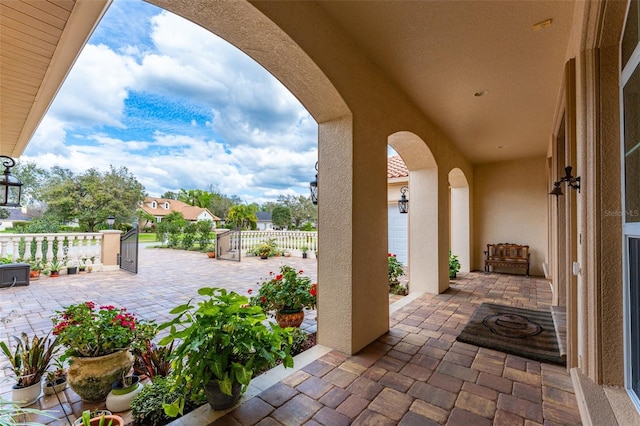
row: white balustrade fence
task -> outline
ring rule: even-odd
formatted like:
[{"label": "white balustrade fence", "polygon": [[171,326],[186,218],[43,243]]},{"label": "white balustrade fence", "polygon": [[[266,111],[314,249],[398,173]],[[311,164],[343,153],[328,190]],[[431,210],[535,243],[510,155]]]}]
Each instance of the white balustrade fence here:
[{"label": "white balustrade fence", "polygon": [[318,236],[317,231],[242,231],[241,236],[241,249],[244,254],[251,251],[261,244],[274,240],[277,246],[278,250],[293,252],[301,252],[303,247],[307,248],[309,252],[314,252],[318,250]]},{"label": "white balustrade fence", "polygon": [[0,257],[11,256],[13,261],[28,261],[32,259],[39,259],[46,263],[56,257],[58,261],[67,261],[76,265],[84,258],[87,265],[96,265],[101,263],[102,242],[103,234],[99,233],[57,233],[53,234],[0,234]]}]

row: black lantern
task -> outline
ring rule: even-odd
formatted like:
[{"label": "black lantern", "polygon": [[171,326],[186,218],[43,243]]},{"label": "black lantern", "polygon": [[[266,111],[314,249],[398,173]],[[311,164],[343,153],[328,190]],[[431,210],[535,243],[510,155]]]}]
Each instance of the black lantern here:
[{"label": "black lantern", "polygon": [[115,217],[113,215],[109,215],[107,219],[107,223],[109,227],[109,229],[113,229],[113,226],[115,222]]},{"label": "black lantern", "polygon": [[317,205],[318,203],[318,162],[316,162],[315,167],[316,173],[315,180],[310,182],[310,186],[311,200],[314,205]]},{"label": "black lantern", "polygon": [[566,166],[565,169],[565,176],[561,177],[560,180],[554,183],[554,187],[550,194],[550,195],[554,195],[557,197],[563,194],[560,186],[562,182],[567,182],[569,187],[580,192],[581,186],[580,181],[581,183],[581,177],[572,177],[572,166]]},{"label": "black lantern", "polygon": [[5,167],[4,173],[0,178],[0,206],[5,207],[21,207],[20,203],[22,182],[10,173],[10,169],[16,165],[15,160],[10,157],[4,156],[0,156],[0,164]]},{"label": "black lantern", "polygon": [[399,200],[398,201],[398,207],[401,214],[407,214],[408,212],[409,205],[409,201],[405,195],[408,190],[408,186],[403,186],[400,191],[401,191],[401,196]]}]

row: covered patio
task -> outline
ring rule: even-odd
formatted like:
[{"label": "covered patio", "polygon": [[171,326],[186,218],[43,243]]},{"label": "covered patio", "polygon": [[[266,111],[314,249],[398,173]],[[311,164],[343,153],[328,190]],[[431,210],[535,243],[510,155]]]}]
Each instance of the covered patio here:
[{"label": "covered patio", "polygon": [[[440,295],[390,296],[390,331],[353,356],[318,345],[297,359],[294,370],[278,368],[254,380],[240,406],[226,414],[204,406],[176,422],[183,425],[228,424],[301,424],[312,421],[322,424],[479,424],[580,424],[580,418],[569,375],[564,368],[458,342],[456,338],[477,306],[486,301],[534,309],[549,309],[552,293],[546,280],[519,276],[471,272],[451,281],[450,289]],[[197,287],[218,286],[244,294],[257,287],[258,280],[283,263],[299,268],[315,280],[318,263],[312,259],[275,257],[265,261],[252,256],[239,262],[212,260],[201,253],[158,249],[142,249],[140,253],[140,272],[136,275],[118,271],[66,276],[54,279],[44,277],[28,286],[1,290],[0,315],[3,323],[2,338],[24,331],[41,334],[51,330],[50,316],[64,305],[88,300],[122,306],[142,317],[160,322],[168,319],[170,309],[196,295]],[[71,421],[85,409],[97,409],[100,405],[85,403],[68,387],[60,397]],[[55,396],[42,396],[34,407],[53,411],[58,419],[36,418],[44,424],[66,425],[65,416]],[[315,312],[308,312],[303,327],[309,331],[316,331]],[[10,399],[10,381],[2,381],[0,396]],[[184,270],[191,271],[186,280]]]}]

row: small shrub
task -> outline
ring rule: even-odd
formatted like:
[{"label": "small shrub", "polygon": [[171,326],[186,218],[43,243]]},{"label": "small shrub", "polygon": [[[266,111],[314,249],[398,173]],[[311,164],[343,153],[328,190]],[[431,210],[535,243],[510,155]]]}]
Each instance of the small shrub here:
[{"label": "small shrub", "polygon": [[404,270],[404,266],[402,264],[397,258],[395,254],[388,253],[388,279],[390,287],[397,284],[399,281],[399,277],[405,274]]},{"label": "small shrub", "polygon": [[[168,378],[157,377],[154,382],[149,385],[144,386],[142,390],[138,393],[131,403],[132,415],[136,424],[148,426],[156,426],[166,424],[176,419],[166,415],[163,408],[163,404],[170,404],[179,398],[182,394],[180,390],[171,391],[172,384]],[[184,410],[185,414],[205,403],[204,394],[195,395],[195,402],[190,398],[186,398]]]},{"label": "small shrub", "polygon": [[292,335],[293,340],[291,344],[290,349],[292,356],[294,356],[302,352],[305,344],[309,337],[308,333],[303,330],[299,328],[293,328]]}]

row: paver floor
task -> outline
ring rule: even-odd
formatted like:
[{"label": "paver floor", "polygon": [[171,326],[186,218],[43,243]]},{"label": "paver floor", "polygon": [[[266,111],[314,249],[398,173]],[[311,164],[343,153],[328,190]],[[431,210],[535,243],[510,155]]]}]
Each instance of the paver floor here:
[{"label": "paver floor", "polygon": [[[473,272],[452,281],[450,290],[442,294],[405,298],[391,297],[390,331],[354,356],[331,350],[251,398],[244,398],[242,405],[228,412],[213,412],[205,405],[197,416],[187,416],[178,423],[184,425],[298,425],[385,424],[420,425],[559,425],[580,424],[580,418],[569,375],[564,368],[458,342],[454,340],[477,306],[485,301],[535,309],[548,308],[551,298],[548,283],[543,279]],[[298,258],[244,259],[241,263],[212,260],[200,253],[147,249],[141,250],[139,275],[122,272],[106,272],[62,277],[57,279],[44,278],[27,287],[0,290],[0,339],[21,331],[48,331],[51,326],[49,318],[53,311],[65,305],[87,300],[127,307],[138,315],[161,322],[168,318],[170,309],[194,296],[200,286],[219,286],[245,294],[249,288],[257,288],[258,280],[285,263],[301,269],[316,279],[316,260]],[[82,401],[68,388],[63,399],[64,408],[75,413],[95,407]],[[34,406],[53,410],[63,416],[55,397],[42,397]],[[2,382],[0,393],[5,399],[9,397],[11,383]],[[315,314],[308,313],[304,326],[313,331]],[[62,425],[67,421],[58,420],[49,424]]]}]

